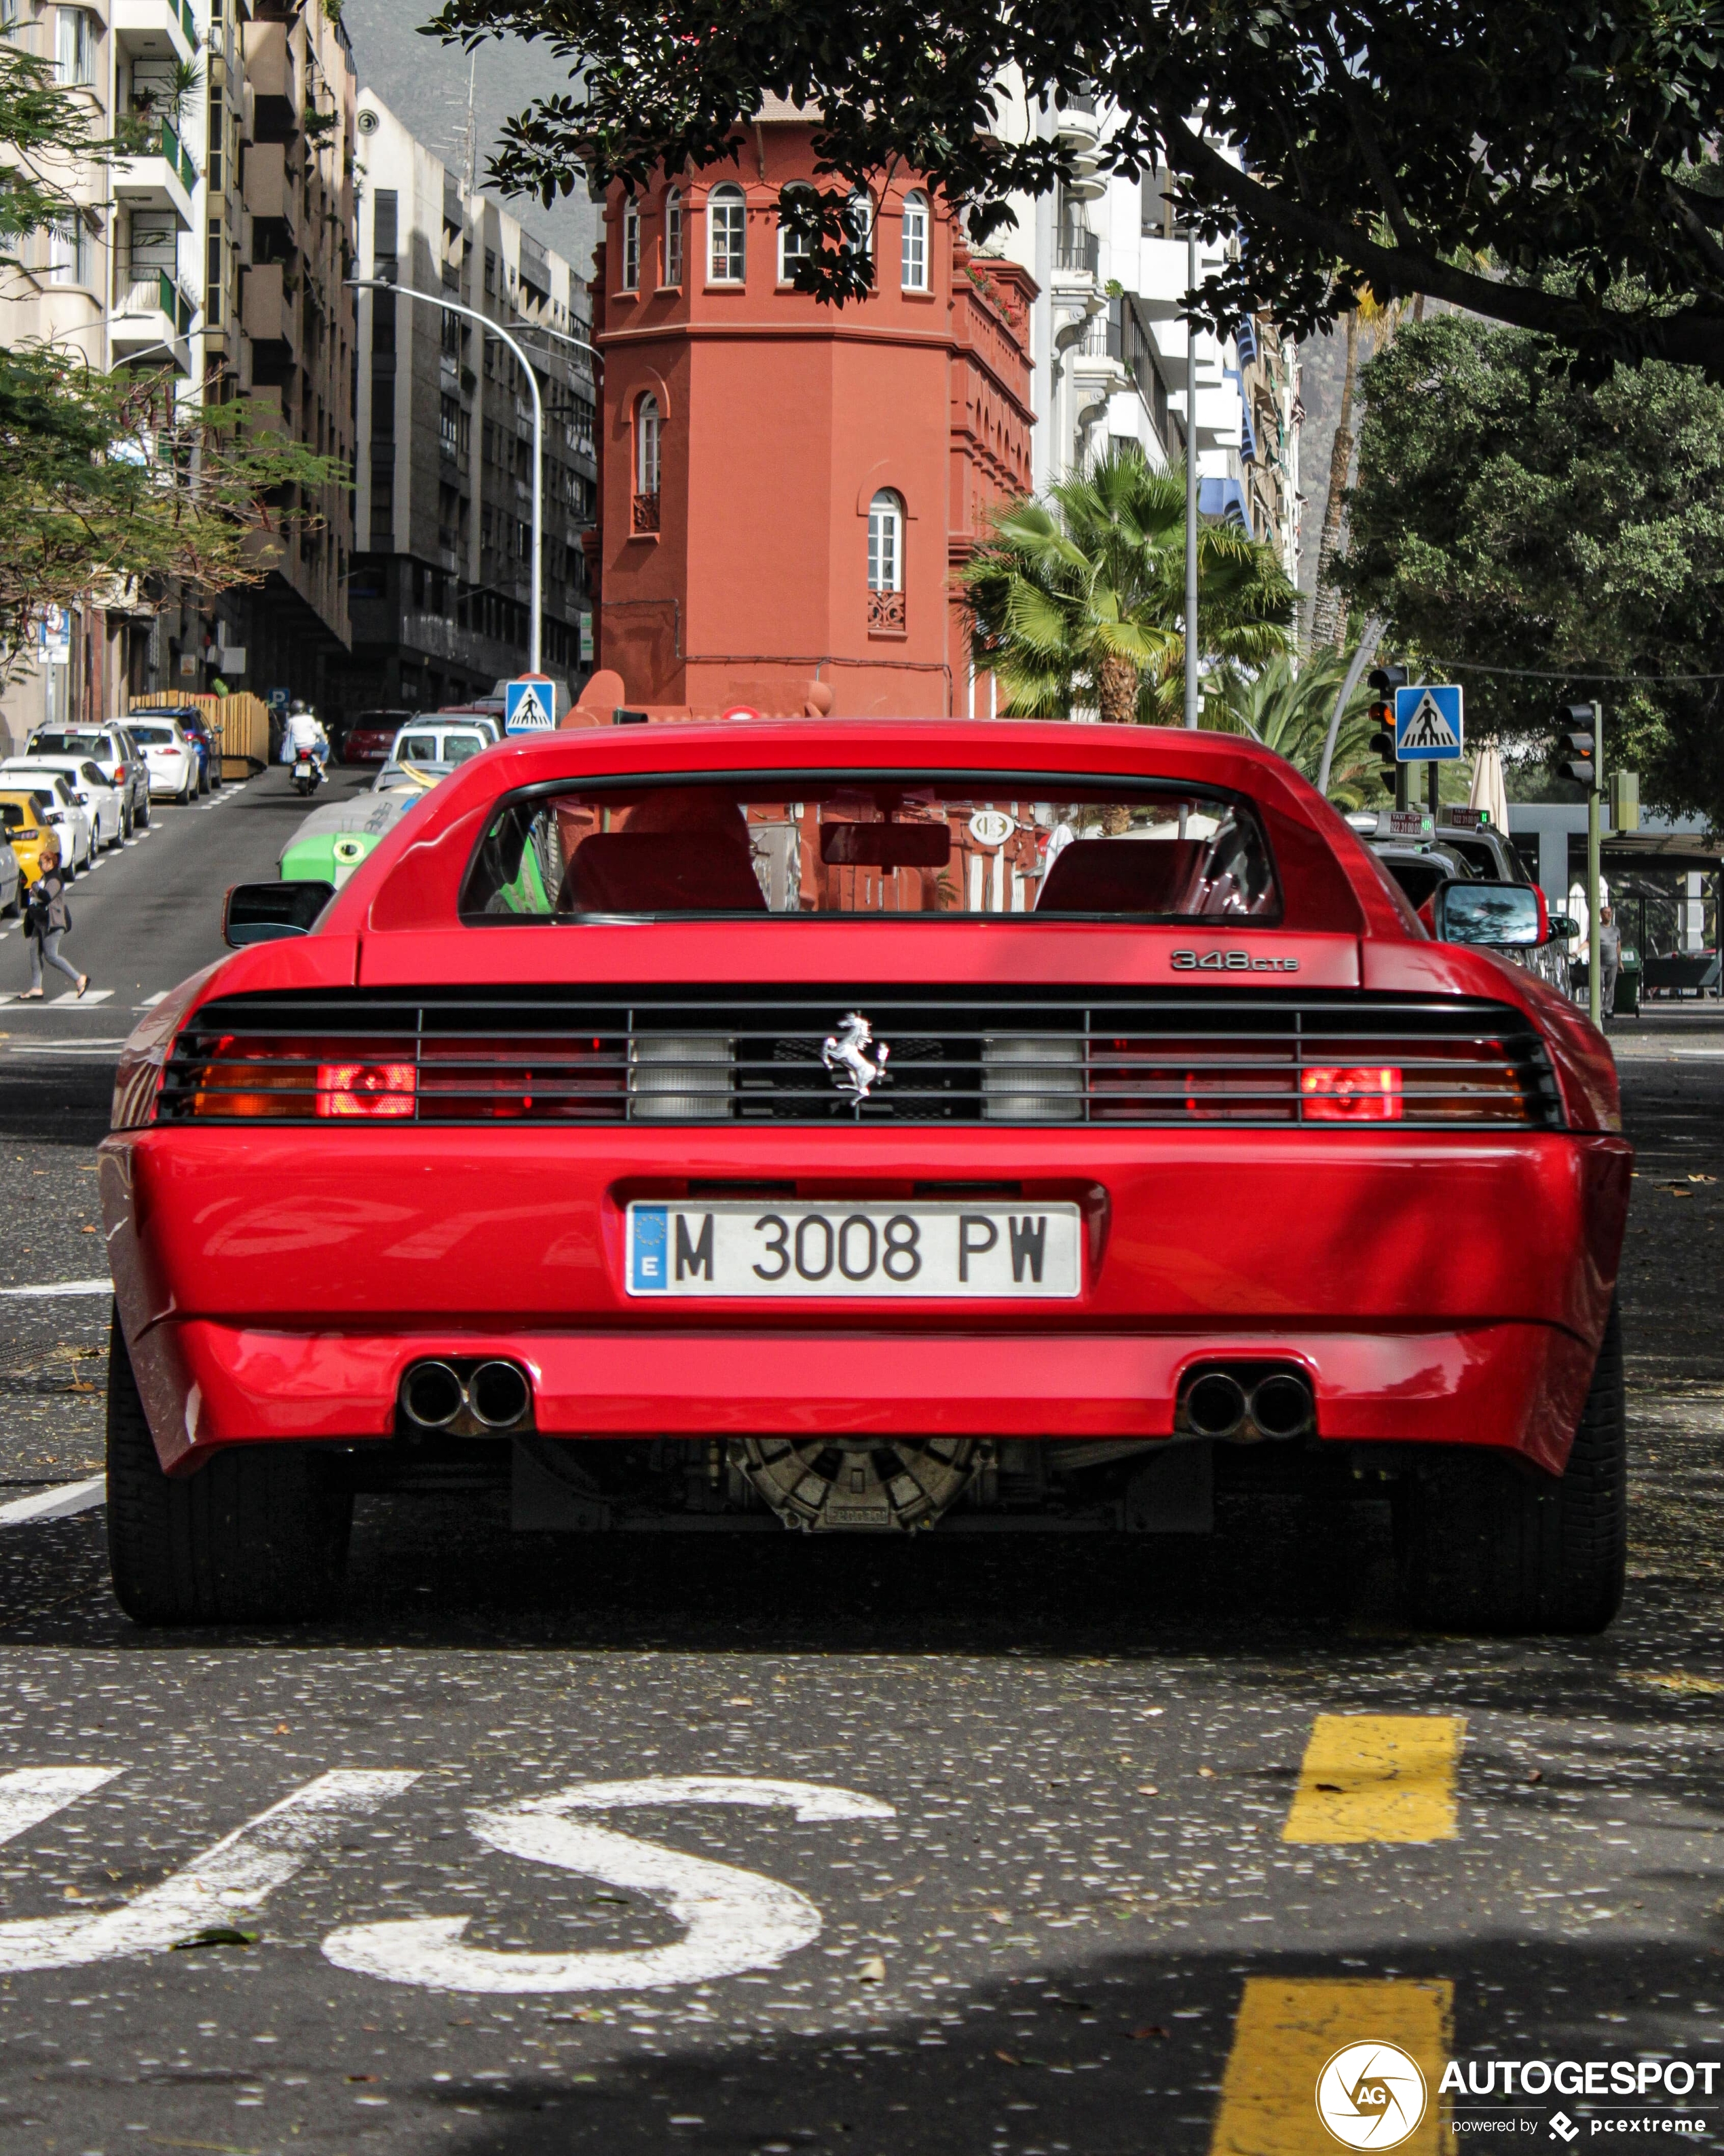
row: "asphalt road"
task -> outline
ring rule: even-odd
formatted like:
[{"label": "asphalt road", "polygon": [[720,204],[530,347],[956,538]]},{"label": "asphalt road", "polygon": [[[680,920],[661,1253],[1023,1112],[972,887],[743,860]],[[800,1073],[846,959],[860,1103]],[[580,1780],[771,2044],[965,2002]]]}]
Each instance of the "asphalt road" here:
[{"label": "asphalt road", "polygon": [[[1635,1471],[1632,1576],[1626,1614],[1601,1640],[1486,1642],[1415,1637],[1394,1619],[1386,1522],[1373,1507],[1263,1504],[1224,1515],[1216,1537],[1114,1553],[1050,1541],[579,1540],[511,1534],[503,1509],[469,1497],[360,1500],[347,1614],[295,1636],[139,1634],[108,1597],[100,1509],[0,1528],[0,2150],[125,2151],[776,2152],[881,2156],[1305,2156],[1349,2145],[1438,2151],[1479,2138],[1544,2148],[1724,2138],[1724,1344],[1718,1330],[1724,1027],[1685,1017],[1619,1040],[1640,1173],[1624,1285]],[[100,1274],[88,1147],[103,1127],[110,1051],[39,1045],[88,1022],[51,1007],[0,1060],[0,1281],[13,1289]],[[274,775],[127,856],[85,920],[120,960],[130,919],[155,935],[132,1003],[204,958],[224,882],[268,872],[284,828]],[[17,1503],[99,1467],[104,1302],[0,1295],[0,1500]],[[1361,2142],[1326,2130],[1314,2095],[1324,2062],[1356,2040],[1373,2048],[1342,2065]],[[1409,2133],[1417,2092],[1386,2042],[1426,2070],[1433,2097]],[[1448,2059],[1471,2087],[1434,2101]],[[1634,2095],[1609,2092],[1611,2063],[1633,2067]]]}]

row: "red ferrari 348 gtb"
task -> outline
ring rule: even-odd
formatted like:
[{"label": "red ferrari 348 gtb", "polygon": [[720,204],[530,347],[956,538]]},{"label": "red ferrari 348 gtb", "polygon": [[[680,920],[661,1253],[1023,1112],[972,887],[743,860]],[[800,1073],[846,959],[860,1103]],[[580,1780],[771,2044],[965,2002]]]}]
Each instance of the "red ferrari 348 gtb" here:
[{"label": "red ferrari 348 gtb", "polygon": [[517,1525],[582,1530],[1203,1532],[1219,1491],[1380,1488],[1393,1504],[1405,1599],[1424,1622],[1497,1628],[1596,1629],[1619,1604],[1624,1545],[1624,1382],[1614,1291],[1631,1169],[1609,1051],[1582,1015],[1511,956],[1548,932],[1530,886],[1455,882],[1417,918],[1368,850],[1285,761],[1225,736],[1054,724],[747,720],[570,731],[493,748],[445,780],[343,886],[243,886],[228,896],[230,955],[152,1011],[124,1052],[101,1179],[115,1280],[107,1509],[119,1599],[142,1622],[295,1618],[328,1609],[339,1593],[355,1491],[507,1481]]}]

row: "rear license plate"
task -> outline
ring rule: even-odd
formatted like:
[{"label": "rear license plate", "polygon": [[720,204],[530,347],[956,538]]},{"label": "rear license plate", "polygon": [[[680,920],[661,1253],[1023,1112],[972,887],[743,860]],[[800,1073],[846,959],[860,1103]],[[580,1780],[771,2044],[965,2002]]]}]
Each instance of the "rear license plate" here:
[{"label": "rear license plate", "polygon": [[711,1204],[634,1203],[627,1213],[627,1286],[631,1296],[1072,1299],[1082,1286],[1080,1212],[1075,1204],[720,1201]]}]

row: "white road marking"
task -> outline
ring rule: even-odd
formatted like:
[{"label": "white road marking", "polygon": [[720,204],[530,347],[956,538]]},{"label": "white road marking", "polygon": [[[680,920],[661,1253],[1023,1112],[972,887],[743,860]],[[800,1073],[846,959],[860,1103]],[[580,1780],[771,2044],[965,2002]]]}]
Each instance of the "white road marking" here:
[{"label": "white road marking", "polygon": [[0,1288],[0,1296],[33,1299],[96,1294],[112,1295],[112,1283],[109,1278],[101,1278]]},{"label": "white road marking", "polygon": [[677,1777],[630,1782],[580,1784],[554,1795],[469,1814],[478,1837],[506,1854],[562,1868],[651,1897],[686,1928],[680,1941],[635,1952],[582,1951],[546,1954],[470,1948],[461,1942],[467,1917],[389,1921],[339,1928],[322,1943],[326,1957],[349,1971],[433,1989],[493,1994],[590,1993],[670,1988],[777,1965],[819,1935],[821,1913],[800,1892],[759,1874],[668,1849],[566,1817],[572,1811],[649,1806],[716,1804],[790,1808],[802,1821],[892,1818],[891,1805],[855,1792],[799,1783],[713,1777]]},{"label": "white road marking", "polygon": [[414,1771],[336,1770],[316,1778],[218,1842],[181,1871],[121,1908],[98,1912],[0,1922],[0,1971],[63,1969],[132,1955],[166,1951],[206,1927],[233,1925],[296,1874],[318,1847],[419,1779]]},{"label": "white road marking", "polygon": [[110,988],[87,990],[81,998],[70,990],[52,999],[55,1007],[81,1003],[85,1006],[96,1005],[110,999],[115,992]]},{"label": "white road marking", "polygon": [[106,1502],[105,1476],[99,1476],[80,1481],[54,1486],[0,1505],[0,1526],[20,1524],[37,1520],[69,1517]]},{"label": "white road marking", "polygon": [[31,1830],[78,1799],[112,1781],[124,1770],[116,1767],[71,1767],[17,1769],[0,1777],[0,1842],[9,1840]]},{"label": "white road marking", "polygon": [[155,993],[144,999],[142,1003],[134,1008],[141,1010],[146,1010],[155,1007],[165,999],[171,992],[163,991]]}]

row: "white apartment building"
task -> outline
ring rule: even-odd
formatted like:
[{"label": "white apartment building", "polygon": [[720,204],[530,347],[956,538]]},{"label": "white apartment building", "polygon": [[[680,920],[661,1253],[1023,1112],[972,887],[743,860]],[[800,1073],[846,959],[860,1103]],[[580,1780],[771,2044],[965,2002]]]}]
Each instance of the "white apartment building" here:
[{"label": "white apartment building", "polygon": [[[1176,235],[1161,172],[1131,182],[1099,170],[1107,124],[1106,101],[1075,94],[1051,110],[1018,99],[1002,114],[1003,132],[1059,136],[1072,151],[1077,174],[1055,197],[1013,198],[1018,224],[994,236],[985,249],[1022,263],[1041,288],[1034,317],[1036,490],[1078,469],[1112,440],[1135,440],[1157,466],[1184,454],[1188,330],[1179,308],[1189,282],[1187,242]],[[1231,519],[1277,548],[1288,576],[1295,578],[1301,549],[1298,376],[1295,344],[1261,318],[1223,343],[1206,331],[1198,334],[1195,431],[1203,513]],[[1223,259],[1220,244],[1198,249],[1199,281]]]}]

